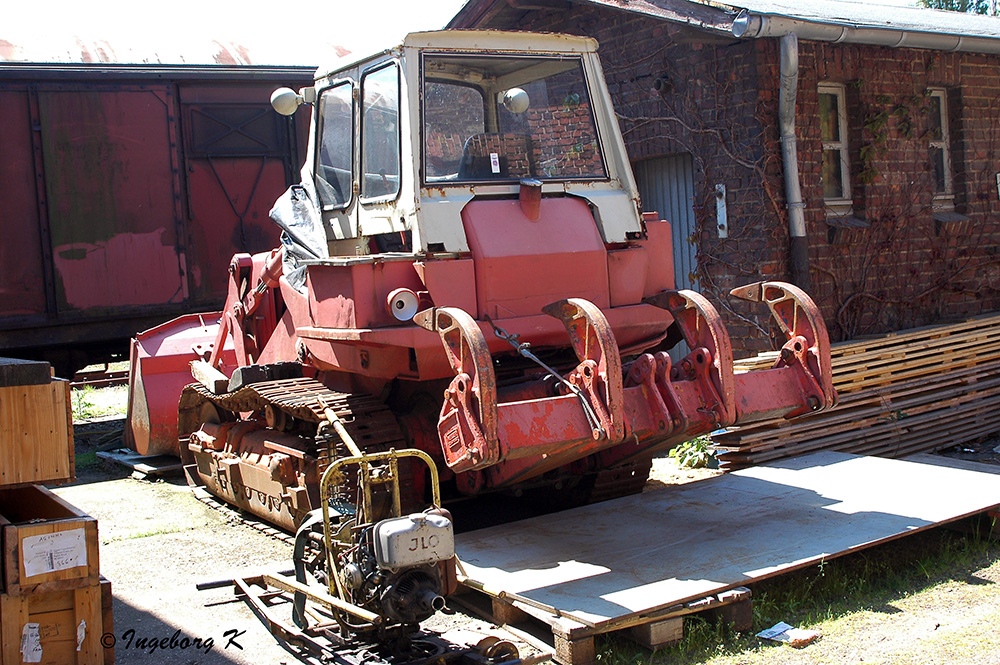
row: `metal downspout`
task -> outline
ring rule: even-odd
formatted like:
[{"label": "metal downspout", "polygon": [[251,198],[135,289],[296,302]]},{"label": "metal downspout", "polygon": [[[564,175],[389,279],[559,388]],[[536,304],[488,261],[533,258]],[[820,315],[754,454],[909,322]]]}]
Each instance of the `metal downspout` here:
[{"label": "metal downspout", "polygon": [[780,44],[780,76],[779,125],[786,198],[789,219],[790,251],[790,270],[792,282],[804,290],[810,289],[808,247],[799,175],[795,126],[796,99],[798,76],[798,42],[795,32],[782,36]]}]

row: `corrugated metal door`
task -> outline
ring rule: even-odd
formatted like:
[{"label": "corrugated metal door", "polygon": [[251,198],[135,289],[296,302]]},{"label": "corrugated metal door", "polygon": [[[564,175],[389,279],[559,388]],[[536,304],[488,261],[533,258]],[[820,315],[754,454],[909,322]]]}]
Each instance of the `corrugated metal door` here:
[{"label": "corrugated metal door", "polygon": [[678,153],[664,157],[646,160],[633,164],[644,212],[658,212],[660,217],[669,221],[672,229],[675,289],[695,289],[695,276],[697,264],[695,239],[696,226],[693,207],[694,195],[694,176],[693,161],[690,153]]},{"label": "corrugated metal door", "polygon": [[[634,169],[644,212],[656,212],[671,223],[675,289],[695,289],[695,274],[697,265],[695,237],[696,226],[693,208],[694,192],[693,159],[689,153],[679,153],[647,160],[636,163]],[[682,341],[669,351],[675,362],[691,351],[686,343]]]}]

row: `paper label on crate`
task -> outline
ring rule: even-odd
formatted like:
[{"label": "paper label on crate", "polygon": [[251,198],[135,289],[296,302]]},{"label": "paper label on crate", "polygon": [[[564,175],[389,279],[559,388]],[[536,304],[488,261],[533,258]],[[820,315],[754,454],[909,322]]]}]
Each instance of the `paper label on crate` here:
[{"label": "paper label on crate", "polygon": [[23,629],[21,638],[20,651],[22,655],[22,662],[27,663],[37,663],[41,662],[42,654],[42,649],[40,641],[39,623],[26,623]]},{"label": "paper label on crate", "polygon": [[81,620],[77,628],[77,645],[76,650],[81,652],[82,645],[85,639],[86,635],[86,620]]},{"label": "paper label on crate", "polygon": [[85,529],[80,528],[59,532],[25,537],[22,542],[22,559],[26,576],[30,577],[43,574],[87,565]]},{"label": "paper label on crate", "polygon": [[490,154],[491,165],[491,169],[493,174],[500,174],[501,170],[498,153],[492,152]]}]

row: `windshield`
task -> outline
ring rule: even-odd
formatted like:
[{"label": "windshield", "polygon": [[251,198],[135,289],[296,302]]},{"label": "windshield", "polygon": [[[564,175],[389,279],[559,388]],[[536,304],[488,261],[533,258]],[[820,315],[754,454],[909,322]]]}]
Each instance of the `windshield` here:
[{"label": "windshield", "polygon": [[534,178],[541,180],[605,179],[606,173],[581,60],[577,58],[499,57],[460,55],[425,55],[423,68],[424,180],[429,183],[448,181],[461,182],[504,181]]}]

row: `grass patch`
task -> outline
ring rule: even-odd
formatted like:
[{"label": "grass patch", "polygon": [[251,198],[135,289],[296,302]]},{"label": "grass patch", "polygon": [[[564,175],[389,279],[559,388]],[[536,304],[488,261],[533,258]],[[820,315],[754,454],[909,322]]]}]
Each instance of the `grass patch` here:
[{"label": "grass patch", "polygon": [[127,386],[114,386],[103,388],[95,388],[91,386],[83,386],[72,391],[72,410],[74,422],[113,416],[125,416],[127,411]]},{"label": "grass patch", "polygon": [[102,460],[96,456],[96,452],[86,452],[84,453],[80,453],[75,456],[75,464],[77,470],[92,469],[102,465]]},{"label": "grass patch", "polygon": [[943,585],[966,582],[974,571],[988,567],[1000,559],[1000,544],[976,533],[966,535],[937,528],[855,554],[846,556],[753,585],[753,629],[746,633],[737,633],[728,626],[712,624],[696,616],[686,618],[684,640],[652,653],[618,635],[610,634],[597,640],[598,660],[604,665],[633,665],[717,663],[763,663],[768,661],[770,650],[776,648],[757,639],[754,634],[782,620],[797,627],[815,627],[822,623],[824,634],[851,630],[852,617],[865,613],[899,613],[892,603]]}]

